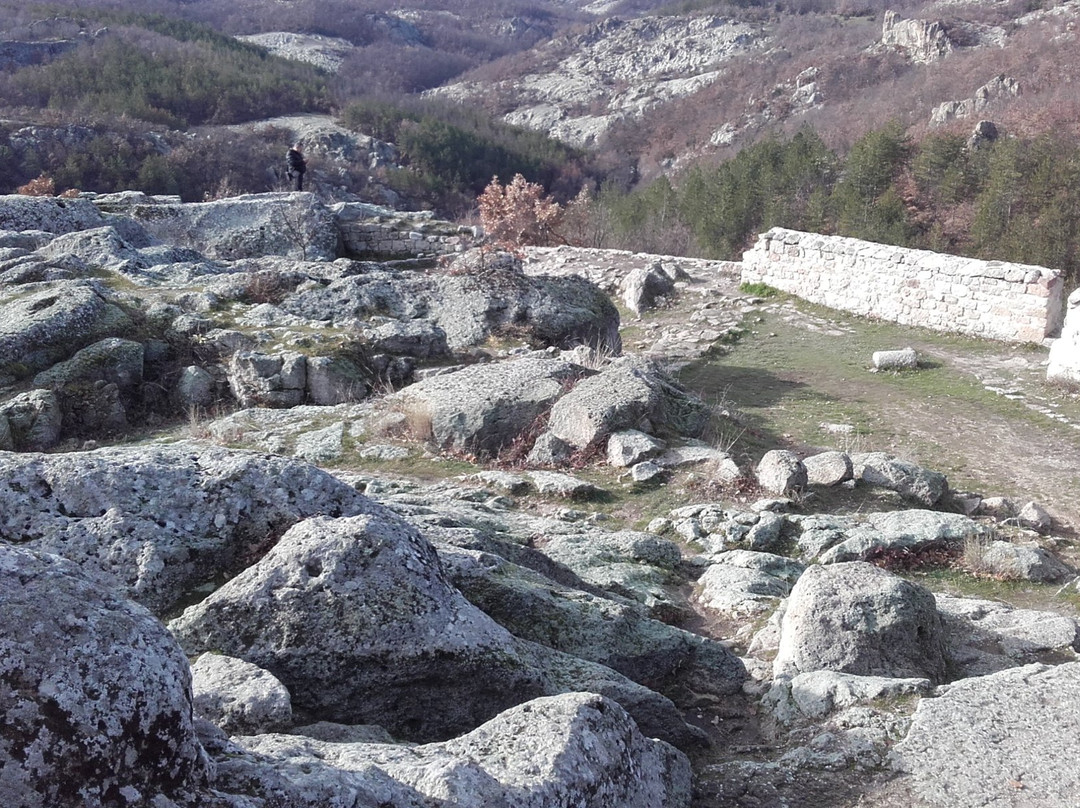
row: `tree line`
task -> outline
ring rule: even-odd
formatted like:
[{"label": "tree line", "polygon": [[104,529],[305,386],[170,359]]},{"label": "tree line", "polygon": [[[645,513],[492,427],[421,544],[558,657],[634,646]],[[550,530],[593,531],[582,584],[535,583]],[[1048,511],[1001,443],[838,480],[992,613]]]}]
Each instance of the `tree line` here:
[{"label": "tree line", "polygon": [[761,232],[775,226],[854,237],[893,245],[1047,266],[1065,271],[1074,282],[1080,281],[1080,142],[1069,132],[1048,133],[1032,139],[1006,137],[974,144],[960,134],[931,134],[915,143],[899,124],[892,123],[859,138],[845,155],[829,149],[811,128],[787,138],[768,137],[716,166],[697,165],[673,182],[665,177],[629,193],[601,185],[591,196],[590,212],[603,226],[593,228],[595,245],[656,252],[677,252],[718,259],[736,260]]}]

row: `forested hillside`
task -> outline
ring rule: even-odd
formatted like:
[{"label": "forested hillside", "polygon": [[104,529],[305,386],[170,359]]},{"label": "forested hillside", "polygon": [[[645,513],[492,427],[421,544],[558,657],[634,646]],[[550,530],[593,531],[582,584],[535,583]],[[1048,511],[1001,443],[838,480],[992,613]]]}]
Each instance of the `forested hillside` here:
[{"label": "forested hillside", "polygon": [[[405,8],[388,0],[193,2],[108,0],[30,4],[0,0],[0,192],[8,193],[43,175],[57,191],[138,189],[192,199],[283,188],[278,163],[293,131],[253,124],[278,116],[327,115],[358,136],[385,143],[394,160],[379,167],[325,158],[325,190],[434,209],[444,216],[468,219],[487,181],[522,174],[564,204],[577,196],[593,245],[733,258],[768,226],[781,225],[988,257],[1046,264],[1079,274],[1080,60],[1075,58],[1078,3],[1049,0],[935,4],[865,0],[790,0],[775,4],[697,0],[665,4],[636,0],[619,3],[418,0]],[[333,72],[236,38],[276,32],[329,39],[341,53]]]}]

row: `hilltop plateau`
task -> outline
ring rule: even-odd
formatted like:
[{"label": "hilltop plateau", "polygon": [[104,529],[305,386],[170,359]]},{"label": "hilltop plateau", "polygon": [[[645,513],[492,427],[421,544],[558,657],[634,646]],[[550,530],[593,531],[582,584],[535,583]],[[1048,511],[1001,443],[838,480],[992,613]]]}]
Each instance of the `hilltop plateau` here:
[{"label": "hilltop plateau", "polygon": [[[507,253],[473,247],[475,230],[353,201],[326,206],[310,193],[248,195],[201,203],[134,193],[0,197],[0,570],[2,803],[29,806],[319,806],[552,805],[625,806],[1008,805],[1018,791],[1046,806],[1068,806],[1076,789],[1078,634],[1076,469],[1054,464],[1080,450],[1080,403],[1043,379],[1047,351],[866,321],[740,284],[741,264],[568,247]],[[920,367],[873,372],[880,350],[915,344]]]}]

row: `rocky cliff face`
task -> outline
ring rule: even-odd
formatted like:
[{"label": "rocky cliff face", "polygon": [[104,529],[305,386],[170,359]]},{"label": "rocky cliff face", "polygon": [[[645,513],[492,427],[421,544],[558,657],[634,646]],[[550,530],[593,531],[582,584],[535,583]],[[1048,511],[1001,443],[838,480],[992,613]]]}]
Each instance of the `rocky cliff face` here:
[{"label": "rocky cliff face", "polygon": [[681,18],[657,17],[625,20],[612,17],[581,32],[558,37],[538,49],[534,56],[543,66],[511,81],[492,86],[466,83],[452,85],[432,91],[432,95],[464,101],[494,94],[507,122],[548,132],[554,137],[579,146],[593,145],[616,120],[640,117],[646,110],[673,99],[685,97],[722,78],[725,63],[734,57],[763,48],[767,41],[761,27],[720,17]]}]

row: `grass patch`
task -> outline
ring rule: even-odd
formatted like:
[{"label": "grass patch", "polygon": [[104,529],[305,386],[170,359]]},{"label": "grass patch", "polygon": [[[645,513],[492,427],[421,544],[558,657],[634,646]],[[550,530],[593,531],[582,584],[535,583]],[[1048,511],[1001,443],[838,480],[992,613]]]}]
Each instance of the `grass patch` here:
[{"label": "grass patch", "polygon": [[[744,430],[731,448],[740,463],[753,462],[765,451],[780,446],[801,450],[886,451],[948,474],[951,486],[987,490],[981,451],[993,450],[994,430],[1010,432],[1026,428],[1054,442],[1056,451],[1080,451],[1080,433],[1014,397],[990,390],[971,370],[1013,363],[1040,368],[1037,347],[1013,345],[863,319],[790,299],[768,305],[744,319],[745,335],[724,354],[693,363],[680,374],[680,382],[709,402],[736,411]],[[920,370],[901,373],[870,371],[874,351],[913,346],[923,361]],[[1055,396],[1056,412],[1080,424],[1080,399],[1059,395],[1031,372],[1023,380],[1029,394],[1042,399]],[[1010,478],[1002,471],[990,491],[1024,496],[1024,490],[1009,490]],[[847,425],[847,432],[832,432],[831,424]]]}]

